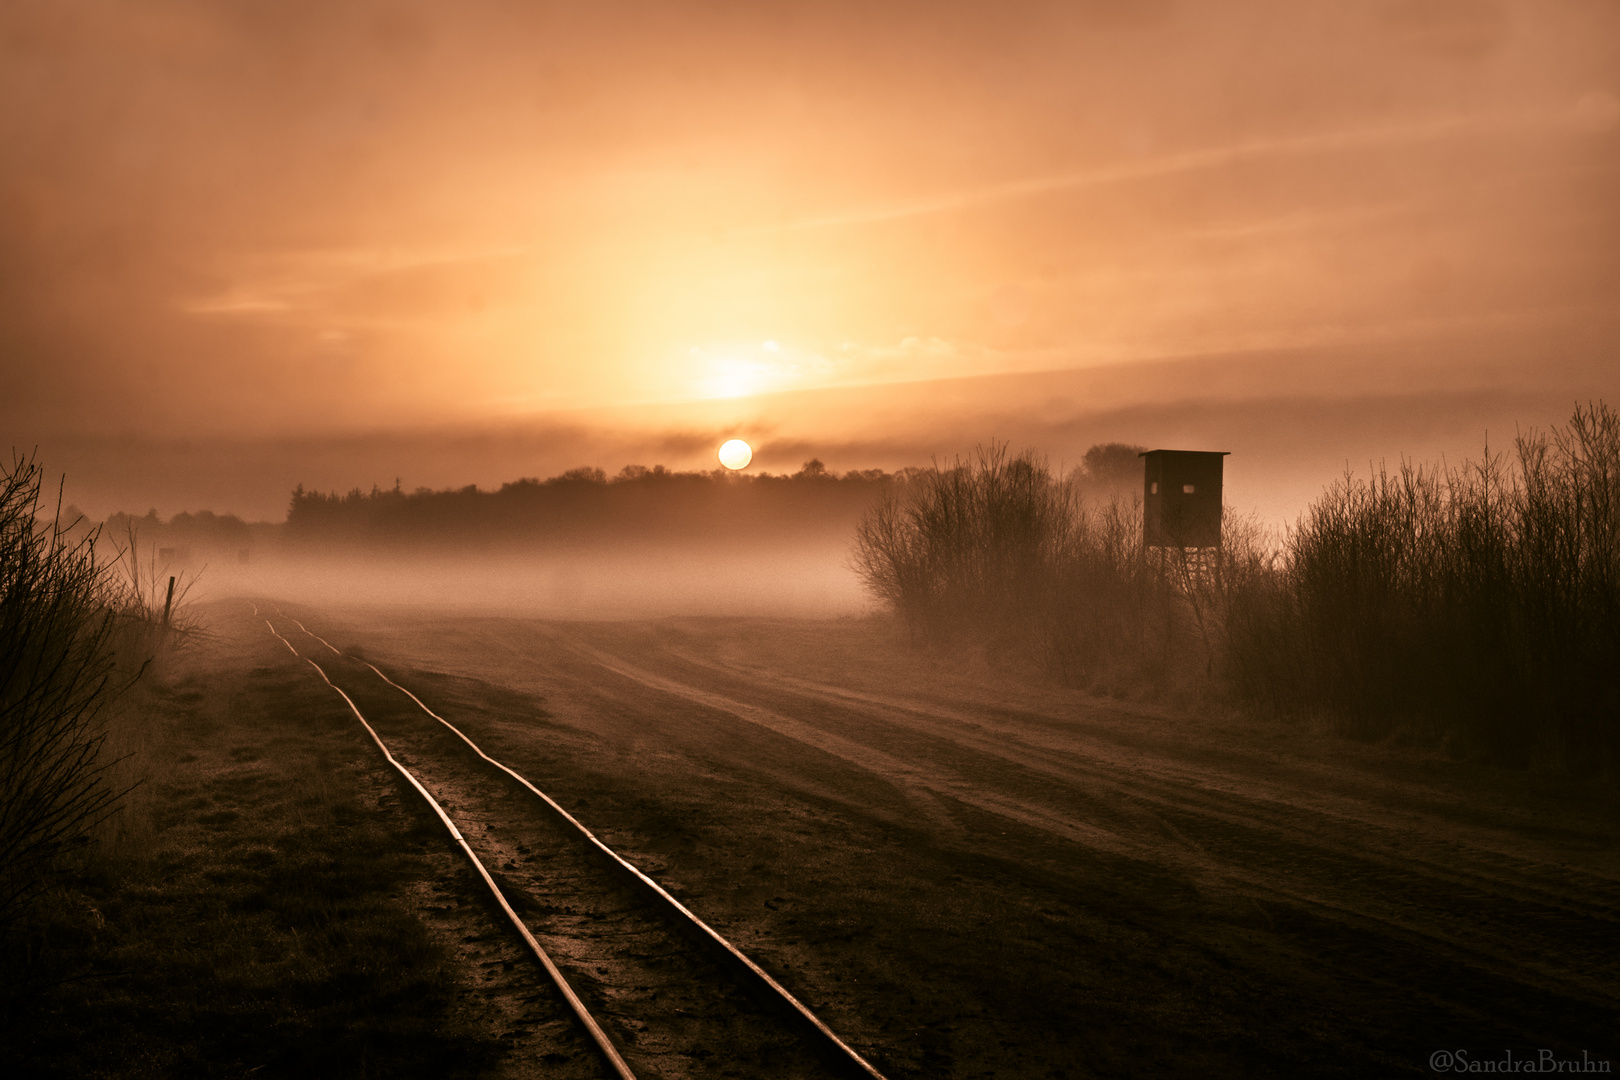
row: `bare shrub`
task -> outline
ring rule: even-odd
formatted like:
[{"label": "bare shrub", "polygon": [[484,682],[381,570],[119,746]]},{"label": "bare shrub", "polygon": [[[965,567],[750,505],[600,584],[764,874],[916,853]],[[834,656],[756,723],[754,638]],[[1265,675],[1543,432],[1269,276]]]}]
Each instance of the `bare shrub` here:
[{"label": "bare shrub", "polygon": [[[1217,687],[1282,714],[1326,715],[1347,733],[1368,739],[1407,733],[1510,765],[1543,764],[1614,777],[1620,765],[1620,534],[1620,417],[1601,403],[1577,408],[1567,426],[1519,435],[1511,457],[1491,452],[1457,467],[1410,463],[1333,483],[1286,536],[1274,541],[1253,519],[1224,514],[1222,547],[1215,553],[1141,547],[1141,505],[1116,486],[1108,501],[1084,500],[1091,469],[1062,484],[1038,458],[994,446],[950,467],[919,470],[859,523],[853,564],[870,589],[922,636],[1008,642],[1040,653],[1067,682],[1112,692]],[[1129,447],[1107,447],[1108,456],[1121,461]]]},{"label": "bare shrub", "polygon": [[9,929],[44,882],[47,869],[58,854],[80,842],[115,807],[118,791],[109,781],[102,711],[134,678],[151,654],[155,633],[150,610],[141,608],[136,590],[97,560],[98,531],[83,532],[57,514],[41,516],[41,467],[30,459],[19,459],[0,475],[0,936]]},{"label": "bare shrub", "polygon": [[992,637],[1027,621],[1052,581],[1075,524],[1073,494],[1033,455],[1008,456],[1006,446],[995,445],[947,468],[920,469],[857,524],[854,566],[871,591],[903,617],[914,632],[934,636]]},{"label": "bare shrub", "polygon": [[1197,669],[1208,667],[1198,643],[1199,610],[1170,573],[1171,563],[1148,556],[1141,547],[1140,502],[1113,492],[1107,502],[1085,503],[1079,483],[1056,480],[1043,460],[1030,453],[1010,457],[1005,446],[993,444],[967,460],[916,472],[859,522],[852,562],[870,591],[903,618],[915,638],[976,642],[1035,657],[1072,684],[1122,692],[1139,688],[1145,668],[1182,670],[1191,656]]},{"label": "bare shrub", "polygon": [[1147,681],[1147,668],[1159,665],[1174,652],[1186,629],[1175,616],[1163,565],[1147,556],[1141,545],[1140,499],[1114,496],[1105,502],[1075,504],[1075,524],[1069,531],[1043,611],[1044,643],[1052,663],[1066,682],[1118,693]]}]

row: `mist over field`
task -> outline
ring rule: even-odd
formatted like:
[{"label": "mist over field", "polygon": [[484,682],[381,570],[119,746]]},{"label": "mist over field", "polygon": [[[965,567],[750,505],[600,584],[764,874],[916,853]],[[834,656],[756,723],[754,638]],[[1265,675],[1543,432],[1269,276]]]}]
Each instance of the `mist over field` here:
[{"label": "mist over field", "polygon": [[440,491],[356,490],[345,494],[295,490],[285,522],[250,524],[230,515],[182,514],[173,517],[114,515],[99,525],[113,543],[133,551],[150,573],[183,577],[196,599],[240,595],[275,595],[297,600],[572,618],[618,618],[689,614],[851,615],[872,608],[851,567],[851,539],[859,519],[905,480],[876,470],[833,477],[813,458],[795,475],[734,476],[630,467],[611,479],[599,470],[579,469],[551,478],[514,481],[492,492],[468,487]]},{"label": "mist over field", "polygon": [[822,617],[866,613],[872,604],[847,568],[848,544],[781,541],[730,546],[723,541],[656,544],[626,542],[545,553],[467,548],[372,554],[356,549],[321,551],[259,549],[252,564],[188,560],[185,567],[160,561],[160,566],[197,575],[193,593],[197,600],[239,595],[283,597],[295,602],[392,607],[423,607],[461,612],[577,619],[647,618],[674,615],[788,615]]}]

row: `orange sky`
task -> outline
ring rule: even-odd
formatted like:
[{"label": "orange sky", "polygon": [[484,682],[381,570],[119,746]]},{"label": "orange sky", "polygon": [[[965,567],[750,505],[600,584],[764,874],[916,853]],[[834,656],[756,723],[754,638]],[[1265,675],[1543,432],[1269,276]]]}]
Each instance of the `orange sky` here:
[{"label": "orange sky", "polygon": [[1285,515],[1324,466],[1373,455],[1474,449],[1487,428],[1557,419],[1577,397],[1620,394],[1620,8],[1605,0],[1278,0],[1274,2],[635,4],[172,2],[12,2],[0,12],[0,432],[69,472],[93,510],[202,507],[275,517],[292,483],[451,485],[638,460],[705,467],[721,435],[752,436],[768,469],[816,452],[839,467],[894,466],[999,437],[1073,458],[1096,438],[1197,439],[1253,454],[1251,503]]}]

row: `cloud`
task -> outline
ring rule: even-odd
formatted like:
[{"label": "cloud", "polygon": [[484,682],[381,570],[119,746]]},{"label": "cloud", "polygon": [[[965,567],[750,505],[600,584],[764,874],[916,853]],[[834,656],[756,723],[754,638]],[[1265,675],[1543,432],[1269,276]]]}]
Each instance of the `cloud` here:
[{"label": "cloud", "polygon": [[[424,291],[446,294],[484,291],[490,265],[508,263],[529,253],[525,247],[416,249],[368,248],[253,253],[230,260],[244,265],[239,270],[222,274],[228,284],[209,295],[182,299],[176,304],[180,311],[193,315],[257,317],[298,313],[315,316],[327,324],[335,319],[418,318],[424,314]],[[409,288],[412,281],[431,280],[429,290]],[[373,301],[368,305],[356,303],[356,297],[369,294]]]},{"label": "cloud", "polygon": [[[1620,277],[1615,6],[1576,4],[1551,21],[1527,0],[1182,4],[1163,2],[722,5],[634,0],[628,5],[80,3],[15,0],[0,16],[0,354],[0,426],[20,440],[123,431],[154,437],[327,437],[736,391],[748,396],[682,403],[689,423],[792,387],[884,385],[1272,345],[1381,340],[1536,315],[1555,330],[1606,335]],[[782,353],[691,356],[691,346],[769,340]]]},{"label": "cloud", "polygon": [[762,234],[867,224],[945,213],[1070,190],[1214,170],[1250,161],[1402,146],[1458,137],[1550,126],[1554,119],[1541,112],[1516,111],[1442,117],[1403,123],[1285,137],[1252,139],[1081,170],[1034,177],[922,198],[811,217],[750,230]]}]

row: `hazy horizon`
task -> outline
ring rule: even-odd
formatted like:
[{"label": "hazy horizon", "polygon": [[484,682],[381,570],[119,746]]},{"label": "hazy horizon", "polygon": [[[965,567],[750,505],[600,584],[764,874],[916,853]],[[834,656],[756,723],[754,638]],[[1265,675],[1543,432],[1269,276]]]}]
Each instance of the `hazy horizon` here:
[{"label": "hazy horizon", "polygon": [[[526,477],[546,478],[576,467],[598,467],[612,475],[628,464],[704,471],[718,467],[713,452],[724,438],[742,435],[755,447],[750,472],[792,473],[814,457],[836,472],[875,467],[889,471],[951,460],[995,441],[1042,454],[1062,472],[1076,466],[1087,448],[1101,442],[1229,450],[1226,491],[1229,505],[1276,525],[1290,522],[1347,468],[1361,474],[1385,461],[1477,459],[1488,441],[1493,451],[1509,448],[1516,432],[1562,424],[1575,404],[1618,395],[1620,383],[1597,350],[1542,347],[1543,367],[1514,372],[1511,346],[1473,352],[1474,365],[1431,369],[1430,379],[1409,377],[1410,357],[1426,348],[1421,344],[1345,350],[1303,373],[1294,372],[1298,350],[1110,365],[1087,369],[792,392],[708,404],[672,421],[669,406],[642,406],[639,415],[604,417],[598,409],[519,420],[252,438],[170,438],[134,432],[65,435],[41,440],[39,453],[53,474],[66,474],[66,499],[98,519],[115,512],[172,514],[207,510],[257,521],[282,521],[294,486],[334,491],[379,487],[492,489]],[[1325,393],[1335,371],[1357,366],[1360,393]],[[918,417],[914,401],[925,394],[932,408]],[[1162,400],[1167,383],[1183,396]]]},{"label": "hazy horizon", "polygon": [[1608,5],[1457,0],[1223,5],[1218,11],[1175,2],[901,6],[766,4],[735,11],[676,4],[566,7],[389,3],[299,7],[178,1],[153,6],[12,4],[0,16],[0,366],[0,432],[68,477],[68,499],[94,513],[211,510],[276,521],[292,487],[488,486],[577,466],[707,468],[722,438],[752,441],[758,470],[790,471],[812,455],[839,469],[919,465],[996,439],[1068,463],[1102,440],[1230,450],[1230,502],[1286,522],[1348,463],[1470,454],[1566,417],[1575,401],[1620,398],[1620,12]]}]

